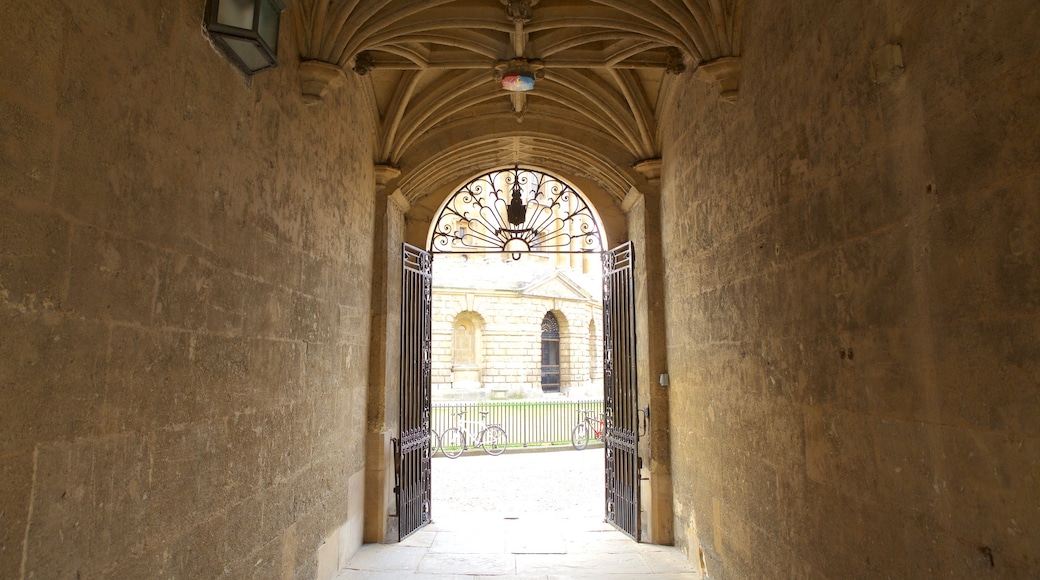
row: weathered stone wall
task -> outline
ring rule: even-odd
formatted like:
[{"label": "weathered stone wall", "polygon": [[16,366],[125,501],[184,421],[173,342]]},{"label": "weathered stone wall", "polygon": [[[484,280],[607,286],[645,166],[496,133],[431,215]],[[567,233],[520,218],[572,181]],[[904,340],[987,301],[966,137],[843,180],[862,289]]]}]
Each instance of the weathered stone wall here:
[{"label": "weathered stone wall", "polygon": [[299,96],[291,10],[283,18],[281,68],[246,81],[202,36],[202,1],[89,3],[39,0],[0,5],[0,349],[0,578],[312,577],[327,573],[360,539],[372,232],[371,124],[352,81],[323,105],[306,109]]},{"label": "weathered stone wall", "polygon": [[[716,88],[684,76],[674,107],[666,115],[663,197],[676,537],[696,562],[700,549],[710,578],[928,578],[1029,577],[1040,571],[1040,247],[1040,76],[1040,6],[1032,0],[895,2],[749,2],[743,34],[743,72],[739,98],[733,106],[718,102]],[[871,78],[871,55],[889,43],[902,45],[904,75],[877,85]]]},{"label": "weathered stone wall", "polygon": [[[541,324],[546,312],[553,311],[560,325],[561,394],[579,397],[602,397],[602,384],[594,382],[594,377],[602,378],[602,369],[590,374],[589,321],[595,319],[596,329],[602,329],[602,308],[599,302],[572,300],[547,296],[524,296],[513,293],[480,292],[435,288],[433,296],[432,347],[432,385],[434,398],[451,396],[455,386],[453,382],[453,326],[460,313],[476,312],[483,323],[481,334],[480,372],[481,384],[478,396],[541,397]],[[602,337],[597,335],[595,350],[597,366],[602,364]]]}]

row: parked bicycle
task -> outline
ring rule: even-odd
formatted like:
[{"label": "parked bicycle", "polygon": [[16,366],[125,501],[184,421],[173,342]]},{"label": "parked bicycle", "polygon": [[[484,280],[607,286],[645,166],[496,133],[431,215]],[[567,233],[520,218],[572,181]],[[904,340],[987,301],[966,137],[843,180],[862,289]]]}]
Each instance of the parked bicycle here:
[{"label": "parked bicycle", "polygon": [[[452,458],[457,458],[469,447],[479,447],[491,455],[500,455],[505,449],[507,442],[507,435],[502,425],[488,424],[488,417],[489,411],[480,411],[481,419],[476,421],[463,419],[467,411],[454,412],[458,426],[446,429],[440,436],[440,447],[445,456]],[[471,434],[476,433],[476,438]]]},{"label": "parked bicycle", "polygon": [[598,418],[592,418],[592,411],[581,409],[579,411],[583,416],[573,428],[571,440],[573,447],[577,450],[582,450],[586,448],[591,437],[601,442],[605,429],[605,422],[602,415]]},{"label": "parked bicycle", "polygon": [[440,442],[440,435],[436,431],[431,428],[430,435],[430,456],[431,458],[435,456],[441,445]]}]

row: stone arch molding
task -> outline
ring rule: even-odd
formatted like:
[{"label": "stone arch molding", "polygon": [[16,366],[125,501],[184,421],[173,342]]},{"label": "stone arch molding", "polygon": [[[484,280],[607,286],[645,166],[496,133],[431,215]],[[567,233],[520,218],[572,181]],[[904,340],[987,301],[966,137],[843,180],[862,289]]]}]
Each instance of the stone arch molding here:
[{"label": "stone arch molding", "polygon": [[[412,167],[441,149],[451,126],[473,118],[493,133],[506,136],[520,124],[544,123],[580,143],[607,141],[617,152],[610,161],[623,168],[660,156],[658,114],[671,98],[674,75],[689,73],[719,86],[722,101],[732,102],[739,91],[741,31],[745,0],[591,0],[579,7],[549,1],[523,0],[297,0],[293,14],[301,56],[300,83],[305,100],[317,102],[351,75],[363,75],[379,109],[376,163],[400,169],[406,178]],[[538,78],[531,92],[506,92],[499,81],[503,69],[513,67],[534,71]],[[517,150],[512,163],[531,163]],[[441,139],[428,139],[436,133],[445,133]]]}]

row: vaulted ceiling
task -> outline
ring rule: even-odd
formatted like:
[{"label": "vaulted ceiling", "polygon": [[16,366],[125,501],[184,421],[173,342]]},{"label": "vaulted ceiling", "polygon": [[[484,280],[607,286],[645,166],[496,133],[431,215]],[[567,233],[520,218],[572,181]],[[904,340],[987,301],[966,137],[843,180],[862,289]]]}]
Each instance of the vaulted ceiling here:
[{"label": "vaulted ceiling", "polygon": [[[740,27],[744,0],[298,0],[295,10],[296,37],[301,41],[301,84],[305,98],[318,103],[348,75],[364,75],[378,111],[377,180],[398,189],[412,204],[429,194],[454,186],[481,171],[514,163],[535,166],[592,184],[620,200],[634,183],[652,176],[655,159],[660,155],[658,115],[669,98],[675,75],[691,74],[720,86],[720,99],[734,99],[739,78]],[[503,71],[520,68],[538,75],[533,91],[508,93],[499,82]]]}]

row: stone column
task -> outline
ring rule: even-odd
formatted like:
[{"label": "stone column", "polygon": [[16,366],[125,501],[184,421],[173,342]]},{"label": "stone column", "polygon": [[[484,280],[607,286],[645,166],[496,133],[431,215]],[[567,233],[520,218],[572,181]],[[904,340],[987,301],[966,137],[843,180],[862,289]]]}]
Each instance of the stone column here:
[{"label": "stone column", "polygon": [[364,535],[364,542],[392,542],[397,540],[396,509],[394,491],[394,465],[391,440],[399,430],[399,395],[401,290],[401,246],[404,239],[405,215],[410,206],[399,190],[388,196],[382,193],[386,184],[398,174],[394,167],[376,165],[376,202],[374,244],[370,366],[367,411]]},{"label": "stone column", "polygon": [[647,412],[640,427],[645,425],[646,431],[640,441],[640,455],[643,459],[641,499],[643,537],[653,543],[670,545],[674,542],[668,390],[660,384],[659,377],[667,371],[666,336],[664,309],[664,279],[661,231],[660,175],[661,159],[650,159],[636,165],[635,169],[647,178],[648,185],[643,192],[632,188],[622,206],[627,215],[628,234],[635,247],[635,266],[638,385],[640,406]]}]

